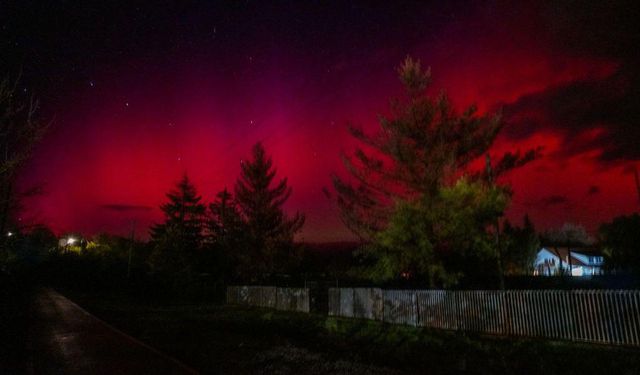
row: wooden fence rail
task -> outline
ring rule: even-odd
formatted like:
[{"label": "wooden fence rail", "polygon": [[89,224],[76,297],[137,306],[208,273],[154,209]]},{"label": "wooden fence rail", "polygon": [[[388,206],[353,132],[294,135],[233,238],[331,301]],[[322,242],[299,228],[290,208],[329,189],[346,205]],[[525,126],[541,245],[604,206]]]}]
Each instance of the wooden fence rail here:
[{"label": "wooden fence rail", "polygon": [[392,323],[452,330],[460,330],[501,335],[539,337],[609,344],[640,346],[640,290],[585,290],[563,291],[557,290],[469,291],[419,290],[385,290],[374,288],[330,288],[329,293],[329,315],[377,320]]},{"label": "wooden fence rail", "polygon": [[285,311],[289,311],[310,312],[310,307],[309,289],[305,288],[283,288],[268,286],[227,286],[227,304],[272,308]]}]

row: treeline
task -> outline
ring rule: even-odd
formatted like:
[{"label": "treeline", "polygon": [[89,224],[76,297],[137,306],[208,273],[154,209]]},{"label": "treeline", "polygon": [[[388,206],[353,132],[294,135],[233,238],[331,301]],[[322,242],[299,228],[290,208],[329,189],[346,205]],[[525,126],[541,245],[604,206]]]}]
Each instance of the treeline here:
[{"label": "treeline", "polygon": [[[499,113],[480,115],[474,105],[458,113],[444,93],[434,97],[428,94],[431,78],[430,69],[423,70],[419,62],[407,57],[397,71],[405,90],[405,96],[392,102],[389,116],[380,116],[379,130],[370,135],[355,126],[349,129],[361,146],[342,158],[350,178],[333,175],[333,189],[324,189],[327,195],[339,209],[342,221],[361,239],[357,250],[335,262],[303,250],[293,239],[305,222],[302,213],[286,216],[283,206],[292,193],[286,178],[276,179],[276,169],[261,143],[255,145],[248,160],[241,162],[240,174],[234,186],[218,192],[213,202],[206,204],[186,174],[167,195],[167,202],[161,206],[164,221],[151,229],[151,239],[147,244],[110,236],[56,246],[52,280],[64,280],[81,274],[88,284],[140,278],[150,280],[168,290],[184,291],[203,281],[217,285],[225,283],[271,283],[280,278],[292,280],[312,278],[343,279],[380,285],[402,283],[431,288],[475,287],[505,288],[505,276],[531,275],[536,255],[542,244],[569,247],[587,244],[584,228],[569,225],[539,235],[526,215],[521,226],[512,225],[504,218],[514,193],[502,177],[540,157],[541,148],[505,153],[497,157],[489,152],[504,123]],[[618,218],[602,226],[597,243],[604,251],[609,273],[640,273],[640,253],[638,249],[640,226],[638,215]],[[6,256],[10,243],[21,236],[4,239],[1,256]]]},{"label": "treeline", "polygon": [[154,226],[151,230],[151,251],[149,262],[151,272],[166,278],[187,279],[194,273],[210,273],[223,280],[241,280],[245,282],[259,282],[278,274],[293,272],[300,265],[301,248],[294,243],[294,236],[304,225],[304,215],[297,213],[292,217],[287,216],[282,207],[292,193],[286,178],[275,181],[276,172],[271,158],[267,156],[262,143],[253,146],[251,159],[241,163],[241,172],[232,193],[227,189],[220,191],[212,203],[205,205],[187,176],[183,177],[174,190],[167,194],[168,202],[161,206],[165,219],[164,223]]},{"label": "treeline", "polygon": [[226,188],[219,192],[213,202],[206,204],[186,174],[166,196],[167,201],[160,207],[164,217],[163,222],[152,227],[149,242],[137,242],[130,238],[106,235],[100,235],[88,240],[72,236],[63,237],[51,253],[47,263],[50,269],[43,272],[54,282],[69,284],[76,282],[89,283],[96,287],[111,287],[134,283],[142,284],[164,292],[188,293],[205,285],[217,287],[229,282],[259,283],[285,275],[297,274],[302,264],[302,246],[294,242],[294,236],[304,225],[304,215],[297,213],[291,217],[284,212],[283,206],[292,193],[286,178],[277,180],[273,161],[266,153],[262,143],[253,146],[251,157],[241,163],[241,172],[232,192]]}]

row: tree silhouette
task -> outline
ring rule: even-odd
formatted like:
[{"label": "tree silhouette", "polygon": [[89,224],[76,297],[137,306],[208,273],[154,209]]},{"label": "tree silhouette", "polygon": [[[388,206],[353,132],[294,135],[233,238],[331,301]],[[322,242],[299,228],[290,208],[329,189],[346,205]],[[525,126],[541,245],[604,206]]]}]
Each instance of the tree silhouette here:
[{"label": "tree silhouette", "polygon": [[292,189],[286,185],[288,179],[284,178],[274,185],[274,179],[276,172],[271,158],[266,155],[264,147],[260,142],[253,146],[251,160],[241,162],[241,174],[235,185],[235,199],[245,227],[245,235],[251,252],[249,261],[241,265],[242,273],[261,277],[266,275],[285,271],[295,258],[295,247],[293,243],[293,236],[300,230],[304,223],[304,215],[297,212],[293,218],[288,218],[282,207],[292,193]]},{"label": "tree silhouette", "polygon": [[191,271],[194,260],[203,243],[203,225],[205,206],[200,202],[201,198],[186,174],[177,184],[175,190],[170,191],[167,195],[168,201],[160,207],[165,217],[165,222],[151,227],[151,238],[154,245],[154,249],[150,257],[150,264],[153,271],[160,273],[179,273]]},{"label": "tree silhouette", "polygon": [[504,252],[505,273],[511,275],[523,275],[530,274],[533,268],[537,253],[540,249],[540,241],[533,224],[528,215],[525,215],[523,221],[523,227],[514,226],[508,221],[504,221],[502,233]]},{"label": "tree silhouette", "polygon": [[209,205],[209,214],[207,223],[208,235],[208,241],[211,253],[209,259],[211,263],[211,268],[215,267],[221,273],[225,273],[230,274],[233,270],[237,274],[237,269],[239,264],[245,264],[251,261],[247,256],[247,250],[244,238],[244,224],[240,215],[237,204],[231,193],[226,188],[218,193],[214,202]]},{"label": "tree silhouette", "polygon": [[599,230],[599,240],[604,251],[605,259],[605,265],[608,270],[620,273],[631,273],[635,275],[640,275],[640,214],[636,214],[621,216],[615,218],[609,223],[602,224]]},{"label": "tree silhouette", "polygon": [[10,227],[13,215],[18,208],[19,195],[16,191],[15,183],[19,169],[30,156],[34,146],[42,137],[47,129],[49,124],[41,121],[37,115],[38,103],[34,98],[25,97],[18,87],[19,80],[13,80],[7,77],[0,81],[0,233],[4,234],[0,237],[0,263],[6,255],[7,237],[4,235]]}]

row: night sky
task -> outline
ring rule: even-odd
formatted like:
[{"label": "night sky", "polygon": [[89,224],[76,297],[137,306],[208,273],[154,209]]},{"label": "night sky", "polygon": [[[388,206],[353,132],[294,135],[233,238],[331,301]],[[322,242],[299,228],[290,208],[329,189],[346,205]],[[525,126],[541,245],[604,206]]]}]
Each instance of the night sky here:
[{"label": "night sky", "polygon": [[355,143],[346,130],[350,122],[375,130],[378,114],[388,113],[389,98],[403,94],[394,69],[409,54],[432,68],[434,95],[444,88],[459,109],[476,102],[482,112],[502,109],[507,123],[492,152],[543,147],[542,158],[506,176],[515,193],[508,217],[517,222],[528,212],[539,230],[559,225],[567,221],[581,223],[593,232],[602,221],[640,209],[632,173],[640,158],[640,16],[636,2],[597,2],[598,6],[569,1],[549,3],[507,2],[352,2],[182,1],[118,2],[26,1],[0,1],[0,72],[22,73],[21,87],[41,99],[43,118],[54,118],[53,127],[25,168],[20,183],[23,189],[41,185],[44,194],[25,200],[22,223],[43,222],[58,232],[77,231],[90,235],[102,231],[125,233],[135,219],[139,237],[146,234],[148,224],[162,219],[158,207],[182,173],[187,172],[207,202],[226,186],[231,188],[253,143],[263,141],[282,177],[287,176],[294,192],[285,209],[303,211],[308,218],[300,240],[329,241],[350,238],[333,205],[321,191],[331,185],[330,173],[346,174],[339,153],[352,151]]}]

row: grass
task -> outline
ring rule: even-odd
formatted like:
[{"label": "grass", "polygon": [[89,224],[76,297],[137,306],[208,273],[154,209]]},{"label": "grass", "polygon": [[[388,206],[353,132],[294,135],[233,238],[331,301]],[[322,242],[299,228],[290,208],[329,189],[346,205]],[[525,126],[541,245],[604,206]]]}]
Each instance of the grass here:
[{"label": "grass", "polygon": [[71,297],[96,315],[157,348],[206,373],[368,373],[493,374],[600,374],[604,371],[621,375],[636,374],[640,368],[640,351],[633,349],[527,339],[504,339],[396,325],[383,324],[378,322],[327,317],[315,314],[291,313],[252,308],[227,307],[210,304],[178,304],[145,302],[121,296],[90,295],[74,293]]}]

